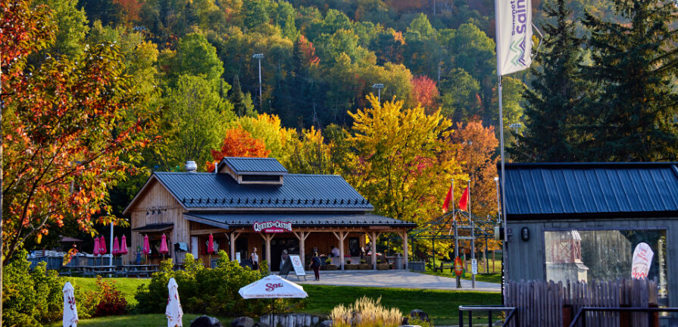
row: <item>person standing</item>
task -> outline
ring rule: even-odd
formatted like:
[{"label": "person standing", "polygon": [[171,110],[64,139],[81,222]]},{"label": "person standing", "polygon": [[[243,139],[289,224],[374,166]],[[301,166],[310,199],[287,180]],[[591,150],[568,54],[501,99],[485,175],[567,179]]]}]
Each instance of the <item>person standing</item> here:
[{"label": "person standing", "polygon": [[279,266],[281,273],[285,265],[286,261],[288,261],[289,257],[287,250],[286,249],[282,251],[281,259],[280,264],[280,268]]},{"label": "person standing", "polygon": [[319,256],[317,252],[314,252],[313,256],[311,259],[311,268],[313,269],[315,276],[315,280],[318,281],[319,281],[319,270],[321,263]]},{"label": "person standing", "polygon": [[252,252],[250,256],[251,261],[252,265],[252,270],[258,270],[259,268],[259,257],[257,253],[257,249],[258,248],[254,247]]}]

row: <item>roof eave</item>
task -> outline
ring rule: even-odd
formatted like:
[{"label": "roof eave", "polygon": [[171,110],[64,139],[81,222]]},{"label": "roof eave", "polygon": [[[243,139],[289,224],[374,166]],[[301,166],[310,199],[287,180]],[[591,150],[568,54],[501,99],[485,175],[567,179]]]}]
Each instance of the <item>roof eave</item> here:
[{"label": "roof eave", "polygon": [[123,216],[129,216],[131,208],[133,208],[140,199],[141,195],[145,194],[146,190],[150,187],[152,181],[154,180],[164,187],[166,191],[172,195],[172,196],[183,209],[187,210],[187,208],[177,197],[162,181],[154,172],[148,179],[142,188],[141,188],[123,211]]}]

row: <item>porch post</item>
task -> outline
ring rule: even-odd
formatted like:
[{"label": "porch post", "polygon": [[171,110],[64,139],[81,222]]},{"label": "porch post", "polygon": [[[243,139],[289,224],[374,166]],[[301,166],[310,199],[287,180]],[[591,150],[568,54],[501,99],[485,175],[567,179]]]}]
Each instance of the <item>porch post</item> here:
[{"label": "porch post", "polygon": [[369,234],[371,246],[371,253],[372,251],[371,259],[373,267],[373,270],[377,270],[377,263],[376,244],[378,233],[376,232],[370,232]]},{"label": "porch post", "polygon": [[403,243],[403,253],[405,269],[406,271],[408,268],[408,238],[407,231],[400,232]]},{"label": "porch post", "polygon": [[348,232],[342,232],[340,231],[338,235],[337,232],[332,232],[339,241],[340,256],[340,260],[341,270],[344,270],[345,259],[344,258],[344,241],[348,235]]},{"label": "porch post", "polygon": [[235,232],[231,232],[229,237],[230,241],[230,260],[232,261],[236,260],[235,255],[235,243],[240,234],[240,232],[237,232],[233,231]]},{"label": "porch post", "polygon": [[265,241],[265,260],[267,260],[269,267],[269,271],[272,271],[271,266],[271,241],[275,234],[268,234],[260,233],[260,235]]},{"label": "porch post", "polygon": [[308,236],[309,236],[310,232],[293,232],[293,233],[297,238],[299,240],[300,248],[300,257],[302,264],[303,267],[307,267],[305,265],[305,241]]}]

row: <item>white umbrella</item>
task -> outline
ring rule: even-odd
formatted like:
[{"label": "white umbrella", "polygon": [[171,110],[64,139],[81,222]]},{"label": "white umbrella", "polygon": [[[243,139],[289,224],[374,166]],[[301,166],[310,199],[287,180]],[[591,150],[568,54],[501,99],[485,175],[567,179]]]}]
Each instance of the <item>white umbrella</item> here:
[{"label": "white umbrella", "polygon": [[64,301],[63,323],[63,327],[77,327],[78,319],[77,309],[74,294],[74,289],[70,282],[66,282],[63,289]]},{"label": "white umbrella", "polygon": [[179,327],[183,326],[182,322],[183,312],[180,302],[178,291],[178,286],[174,278],[170,278],[168,285],[169,292],[168,301],[166,309],[167,325],[169,327]]},{"label": "white umbrella", "polygon": [[270,275],[245,286],[239,290],[239,294],[246,299],[269,298],[306,298],[308,295],[301,286],[285,279],[277,275]]}]

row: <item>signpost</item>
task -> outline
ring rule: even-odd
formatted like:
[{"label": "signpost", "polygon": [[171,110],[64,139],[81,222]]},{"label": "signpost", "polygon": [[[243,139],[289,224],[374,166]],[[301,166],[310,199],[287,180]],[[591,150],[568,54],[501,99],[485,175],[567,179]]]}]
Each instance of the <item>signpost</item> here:
[{"label": "signpost", "polygon": [[290,260],[291,260],[295,275],[300,276],[304,276],[304,280],[306,280],[306,277],[305,270],[301,261],[299,255],[289,255]]},{"label": "signpost", "polygon": [[474,276],[478,274],[478,266],[477,259],[473,259],[471,260],[472,270],[472,275]]}]

